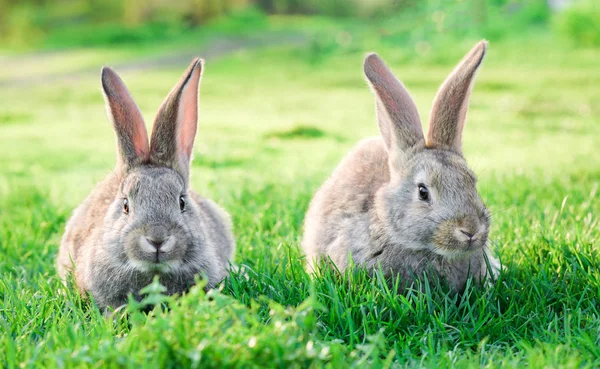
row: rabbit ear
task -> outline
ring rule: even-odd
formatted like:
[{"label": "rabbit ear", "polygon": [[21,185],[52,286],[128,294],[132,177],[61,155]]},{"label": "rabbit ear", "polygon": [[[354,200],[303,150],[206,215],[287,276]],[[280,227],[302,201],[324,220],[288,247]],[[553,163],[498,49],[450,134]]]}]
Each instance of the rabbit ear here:
[{"label": "rabbit ear", "polygon": [[118,166],[131,167],[138,165],[147,161],[149,157],[149,149],[147,132],[142,115],[122,80],[113,70],[108,67],[104,67],[101,72],[101,79],[108,115],[112,122],[116,133],[118,145]]},{"label": "rabbit ear", "polygon": [[475,75],[484,57],[487,45],[487,41],[481,41],[467,54],[441,86],[434,100],[430,116],[428,136],[427,137],[427,146],[432,147],[447,147],[459,153],[462,153],[462,133],[465,123],[469,100],[475,79]]},{"label": "rabbit ear", "polygon": [[162,104],[156,117],[151,138],[150,158],[153,163],[169,166],[178,171],[187,179],[189,175],[189,167],[197,128],[199,83],[202,75],[204,63],[202,59],[197,58],[191,64],[180,80],[170,93]]},{"label": "rabbit ear", "polygon": [[424,140],[421,122],[415,103],[404,86],[393,74],[377,54],[373,53],[367,55],[364,61],[364,73],[376,98],[377,116],[379,128],[387,148],[391,152],[401,156],[407,150]]}]

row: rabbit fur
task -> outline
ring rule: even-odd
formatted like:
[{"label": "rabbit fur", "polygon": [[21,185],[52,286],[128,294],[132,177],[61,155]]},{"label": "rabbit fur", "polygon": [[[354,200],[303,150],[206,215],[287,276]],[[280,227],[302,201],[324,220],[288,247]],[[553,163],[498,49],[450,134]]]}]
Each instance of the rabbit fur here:
[{"label": "rabbit fur", "polygon": [[139,300],[139,290],[150,283],[157,274],[169,294],[181,293],[194,284],[196,276],[206,278],[207,288],[213,287],[226,276],[234,256],[235,246],[229,215],[211,200],[201,197],[189,188],[190,163],[197,126],[199,84],[204,66],[202,59],[195,59],[162,104],[156,117],[150,143],[141,113],[129,93],[124,83],[111,68],[102,68],[101,79],[108,115],[113,124],[117,140],[117,167],[92,192],[74,212],[66,227],[57,259],[58,273],[64,279],[71,272],[81,292],[89,292],[99,307],[117,307],[126,303],[129,293]]}]

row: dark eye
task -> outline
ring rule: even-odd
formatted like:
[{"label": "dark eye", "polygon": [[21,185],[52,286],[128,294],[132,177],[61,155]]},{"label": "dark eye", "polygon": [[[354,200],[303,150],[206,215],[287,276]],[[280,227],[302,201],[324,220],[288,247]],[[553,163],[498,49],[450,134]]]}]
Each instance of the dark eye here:
[{"label": "dark eye", "polygon": [[180,210],[183,212],[184,211],[185,211],[186,206],[186,202],[184,196],[180,196],[179,201]]},{"label": "dark eye", "polygon": [[126,198],[124,199],[123,200],[123,211],[125,214],[129,214],[129,203],[127,198]]},{"label": "dark eye", "polygon": [[419,184],[418,187],[419,199],[423,201],[428,201],[430,200],[429,191],[425,185],[421,184]]}]

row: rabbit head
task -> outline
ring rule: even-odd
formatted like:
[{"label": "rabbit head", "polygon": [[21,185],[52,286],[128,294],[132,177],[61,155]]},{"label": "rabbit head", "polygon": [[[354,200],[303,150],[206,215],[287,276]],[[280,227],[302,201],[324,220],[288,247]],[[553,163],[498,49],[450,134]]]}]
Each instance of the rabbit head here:
[{"label": "rabbit head", "polygon": [[120,178],[117,195],[109,206],[104,220],[103,239],[105,247],[109,248],[109,254],[138,271],[159,271],[185,269],[190,260],[199,259],[198,248],[202,242],[202,235],[198,230],[202,223],[197,203],[190,198],[189,185],[189,171],[193,145],[197,127],[199,84],[203,68],[203,61],[196,58],[162,104],[154,122],[150,144],[142,115],[123,82],[112,69],[105,67],[102,71],[102,85],[109,117],[113,124],[117,140],[117,160],[116,175]]},{"label": "rabbit head", "polygon": [[484,57],[487,43],[482,40],[467,54],[441,86],[434,101],[430,116],[429,129],[425,138],[417,109],[407,90],[376,54],[369,54],[364,61],[364,71],[376,99],[378,125],[388,153],[390,181],[383,189],[378,205],[389,238],[410,248],[429,250],[445,257],[466,257],[487,244],[489,229],[489,214],[476,189],[476,178],[462,155],[462,133],[465,122],[469,99],[476,73]]}]

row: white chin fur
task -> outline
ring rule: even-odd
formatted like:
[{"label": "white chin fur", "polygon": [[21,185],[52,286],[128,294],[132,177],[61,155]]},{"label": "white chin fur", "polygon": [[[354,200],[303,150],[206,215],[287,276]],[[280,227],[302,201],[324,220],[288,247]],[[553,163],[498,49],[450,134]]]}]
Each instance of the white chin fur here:
[{"label": "white chin fur", "polygon": [[153,271],[155,272],[166,273],[173,272],[179,269],[181,265],[181,261],[177,260],[173,260],[159,263],[154,263],[140,260],[130,259],[128,262],[129,266],[136,270],[143,272],[149,272]]},{"label": "white chin fur", "polygon": [[440,255],[447,259],[452,260],[464,259],[470,257],[473,253],[473,251],[450,250],[449,250],[436,247],[432,250],[437,254]]}]

